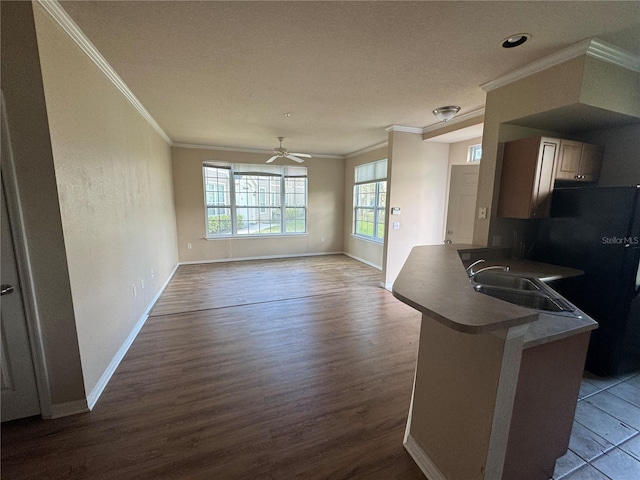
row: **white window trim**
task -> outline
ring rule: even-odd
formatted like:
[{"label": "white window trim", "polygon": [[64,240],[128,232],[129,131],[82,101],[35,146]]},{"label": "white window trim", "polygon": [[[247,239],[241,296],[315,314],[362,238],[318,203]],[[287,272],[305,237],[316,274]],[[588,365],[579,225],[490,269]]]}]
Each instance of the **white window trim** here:
[{"label": "white window trim", "polygon": [[[467,154],[467,163],[480,163],[482,159],[482,144],[477,144],[469,146]],[[474,151],[478,149],[478,146],[481,152],[481,158],[477,160],[473,160],[474,152]]]},{"label": "white window trim", "polygon": [[[387,174],[388,164],[386,159],[376,161],[354,166],[353,206],[352,227],[351,235],[356,238],[378,244],[384,243],[384,238],[387,234],[387,227],[384,216],[380,218],[380,209],[386,209],[386,207],[380,207],[378,203],[380,192],[379,190],[381,182],[387,182]],[[358,209],[372,209],[374,213],[373,232],[371,236],[357,233],[357,213]],[[357,187],[361,185],[372,184],[376,184],[375,195],[375,205],[372,207],[359,207],[357,204]],[[381,165],[384,161],[384,176],[374,174],[372,177],[367,177],[357,182],[359,167],[370,166],[374,172],[379,170],[377,167]],[[381,223],[384,227],[384,237],[377,237],[378,227]]]},{"label": "white window trim", "polygon": [[[308,175],[287,175],[287,166],[272,165],[269,167],[280,168],[281,174],[257,171],[251,173],[251,167],[264,167],[258,164],[234,164],[208,161],[203,163],[202,170],[205,222],[205,239],[209,240],[270,238],[297,237],[308,235]],[[213,208],[229,208],[232,232],[228,234],[209,234],[208,203],[206,193],[206,167],[221,168],[229,170],[229,196],[230,204],[222,206],[210,206]],[[264,206],[260,205],[250,206],[238,206],[236,202],[235,179],[236,173],[278,177],[280,181],[280,206],[268,205]],[[254,208],[259,211],[269,208],[279,208],[281,213],[280,233],[260,233],[256,234],[244,233],[237,233],[237,208]],[[291,206],[286,205],[286,192],[285,187],[287,178],[305,178],[304,206],[295,205]],[[286,208],[301,208],[305,209],[304,220],[304,232],[286,232]],[[306,173],[306,167],[293,167],[297,168],[304,168]],[[274,193],[267,193],[268,197]]]}]

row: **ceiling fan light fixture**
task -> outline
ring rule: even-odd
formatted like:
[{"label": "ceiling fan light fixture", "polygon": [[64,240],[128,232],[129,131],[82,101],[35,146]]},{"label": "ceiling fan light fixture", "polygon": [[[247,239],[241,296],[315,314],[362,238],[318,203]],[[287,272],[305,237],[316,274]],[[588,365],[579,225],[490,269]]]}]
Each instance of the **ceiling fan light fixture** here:
[{"label": "ceiling fan light fixture", "polygon": [[[290,152],[282,146],[282,142],[285,138],[281,136],[277,137],[279,141],[279,147],[276,147],[273,151],[273,156],[268,159],[265,163],[271,163],[278,158],[286,158],[294,161],[298,163],[304,163],[303,157],[304,158],[312,158],[312,155],[306,153],[302,153]],[[302,156],[303,158],[298,158]]]},{"label": "ceiling fan light fixture", "polygon": [[433,113],[439,121],[446,122],[450,120],[460,111],[461,107],[457,106],[445,106],[443,107],[439,107],[433,110]]},{"label": "ceiling fan light fixture", "polygon": [[511,35],[502,41],[501,46],[504,48],[513,48],[521,45],[531,38],[531,35],[527,33],[520,33]]}]

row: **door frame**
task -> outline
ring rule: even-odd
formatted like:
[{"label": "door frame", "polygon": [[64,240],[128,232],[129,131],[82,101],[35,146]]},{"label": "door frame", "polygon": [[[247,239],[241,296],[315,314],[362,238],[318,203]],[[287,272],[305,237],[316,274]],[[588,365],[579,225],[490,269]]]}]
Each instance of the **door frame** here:
[{"label": "door frame", "polygon": [[9,120],[7,116],[4,98],[4,92],[0,90],[0,113],[1,133],[6,155],[2,162],[1,169],[2,185],[5,191],[6,204],[14,247],[20,287],[23,296],[24,310],[37,388],[41,416],[45,418],[52,418],[52,403],[50,393],[50,384],[46,366],[44,344],[35,291],[32,270],[24,221],[22,205],[16,173],[9,126]]}]

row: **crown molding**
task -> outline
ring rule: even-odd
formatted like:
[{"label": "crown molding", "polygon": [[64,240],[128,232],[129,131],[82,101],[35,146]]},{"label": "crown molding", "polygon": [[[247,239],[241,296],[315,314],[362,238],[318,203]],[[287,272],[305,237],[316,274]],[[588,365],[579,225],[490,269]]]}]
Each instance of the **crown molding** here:
[{"label": "crown molding", "polygon": [[[247,153],[273,155],[273,150],[243,148],[219,146],[203,144],[179,143],[174,143],[171,145],[174,147],[192,149],[196,149],[221,151]],[[345,157],[341,155],[317,154],[312,153],[312,158],[322,158],[344,160]]]},{"label": "crown molding", "polygon": [[378,144],[367,147],[364,148],[353,152],[346,155],[345,156],[344,158],[347,159],[357,156],[365,154],[388,146],[388,142],[384,142],[379,144]]},{"label": "crown molding", "polygon": [[36,0],[39,5],[58,23],[67,34],[95,64],[102,72],[125,97],[150,125],[169,145],[173,144],[170,138],[145,108],[126,84],[68,14],[56,0]]},{"label": "crown molding", "polygon": [[525,66],[497,79],[484,84],[480,86],[486,93],[503,86],[582,55],[586,55],[604,61],[629,69],[636,72],[640,72],[640,57],[615,46],[594,38],[583,41]]},{"label": "crown molding", "polygon": [[640,56],[634,54],[611,44],[602,41],[598,39],[592,39],[586,53],[589,56],[600,60],[609,62],[636,72],[640,72]]},{"label": "crown molding", "polygon": [[423,129],[418,127],[414,127],[398,125],[390,125],[385,128],[386,133],[387,132],[391,132],[392,131],[397,132],[410,133],[414,133],[421,134],[423,131]]},{"label": "crown molding", "polygon": [[485,108],[483,108],[455,116],[454,118],[446,122],[438,122],[434,124],[424,127],[421,131],[421,133],[428,133],[439,130],[448,126],[463,122],[471,119],[483,116],[485,113]]}]

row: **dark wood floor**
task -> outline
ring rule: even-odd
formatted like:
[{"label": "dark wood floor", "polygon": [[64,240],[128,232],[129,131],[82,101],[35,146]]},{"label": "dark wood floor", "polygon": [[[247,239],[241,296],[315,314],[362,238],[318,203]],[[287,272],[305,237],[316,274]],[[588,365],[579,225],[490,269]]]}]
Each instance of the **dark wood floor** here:
[{"label": "dark wood floor", "polygon": [[425,479],[401,445],[410,400],[421,316],[379,287],[380,272],[342,255],[294,259],[181,266],[91,413],[49,421],[33,418],[2,424],[2,479],[310,479]]}]

